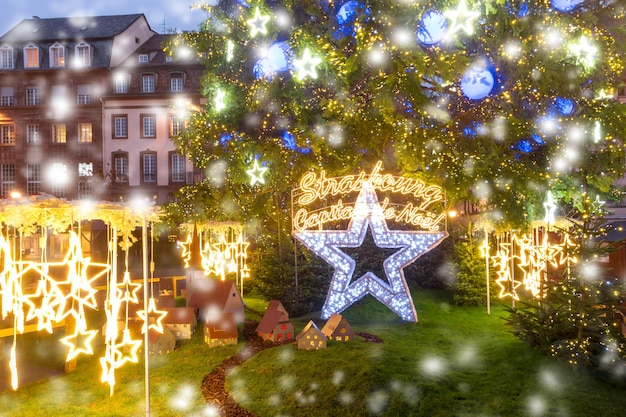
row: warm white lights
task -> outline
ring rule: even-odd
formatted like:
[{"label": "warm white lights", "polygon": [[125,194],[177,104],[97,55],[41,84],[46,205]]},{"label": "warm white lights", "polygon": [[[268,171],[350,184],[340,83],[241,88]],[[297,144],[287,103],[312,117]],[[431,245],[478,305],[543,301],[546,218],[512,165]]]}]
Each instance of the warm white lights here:
[{"label": "warm white lights", "polygon": [[464,31],[468,35],[472,35],[474,31],[473,25],[473,21],[480,17],[480,12],[473,10],[468,10],[467,5],[465,0],[460,0],[457,9],[446,10],[443,15],[451,20],[448,30],[450,35],[453,35],[460,31]]},{"label": "warm white lights", "polygon": [[255,158],[253,164],[252,168],[251,168],[246,171],[250,178],[250,186],[253,186],[257,184],[264,184],[265,182],[264,176],[268,168],[263,166],[259,165],[258,159]]}]

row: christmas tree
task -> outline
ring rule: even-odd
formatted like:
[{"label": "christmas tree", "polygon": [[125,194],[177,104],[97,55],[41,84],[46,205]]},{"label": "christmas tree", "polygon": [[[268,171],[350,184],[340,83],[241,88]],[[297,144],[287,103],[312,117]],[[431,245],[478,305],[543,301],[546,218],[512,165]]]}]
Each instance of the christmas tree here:
[{"label": "christmas tree", "polygon": [[[285,264],[291,255],[290,224],[290,193],[305,172],[323,169],[334,176],[369,170],[378,161],[383,161],[384,170],[443,186],[450,206],[466,200],[475,204],[492,230],[528,229],[532,222],[543,217],[543,200],[547,190],[570,209],[570,217],[581,220],[585,230],[576,235],[581,243],[592,231],[585,221],[589,201],[621,198],[613,184],[624,172],[622,137],[626,127],[622,105],[615,98],[624,68],[624,55],[619,45],[624,36],[625,9],[618,2],[607,0],[467,0],[391,1],[387,0],[305,1],[274,1],[216,0],[204,6],[208,17],[200,31],[185,33],[167,48],[174,55],[192,49],[207,64],[203,84],[206,106],[192,110],[187,128],[175,140],[179,149],[208,174],[204,182],[185,188],[169,212],[181,219],[205,218],[241,221],[254,228],[259,243],[277,252],[277,265]],[[561,295],[572,296],[567,289]]]},{"label": "christmas tree", "polygon": [[174,56],[184,50],[195,50],[207,66],[202,85],[207,105],[191,111],[188,127],[175,139],[177,146],[207,173],[207,180],[185,189],[170,211],[186,218],[236,219],[279,234],[288,234],[290,192],[305,171],[323,169],[335,175],[370,169],[380,159],[387,170],[444,186],[450,205],[467,199],[479,204],[499,224],[521,228],[533,220],[547,189],[555,190],[556,197],[571,203],[580,198],[583,172],[588,196],[613,194],[613,181],[622,175],[624,158],[620,138],[626,126],[621,105],[612,99],[625,63],[616,38],[623,32],[624,8],[612,0],[466,0],[272,1],[216,0],[205,6],[207,18],[200,31],[185,33],[167,48]]}]

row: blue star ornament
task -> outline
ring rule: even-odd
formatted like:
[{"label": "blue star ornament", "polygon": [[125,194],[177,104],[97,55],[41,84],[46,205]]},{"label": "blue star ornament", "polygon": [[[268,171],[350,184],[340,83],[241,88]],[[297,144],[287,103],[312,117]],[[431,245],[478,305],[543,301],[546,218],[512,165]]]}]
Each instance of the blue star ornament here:
[{"label": "blue star ornament", "polygon": [[[310,230],[294,232],[294,236],[313,252],[324,259],[335,269],[322,313],[322,318],[329,318],[332,314],[341,312],[360,299],[369,294],[388,307],[405,321],[417,322],[417,314],[402,269],[413,262],[422,255],[437,246],[448,234],[444,232],[388,230],[383,211],[375,191],[370,184],[364,183],[356,202],[348,229],[340,231],[322,230]],[[398,250],[387,258],[383,264],[388,283],[369,271],[351,283],[356,264],[354,260],[339,248],[356,248],[361,246],[369,227],[376,246],[380,248],[397,248]]]}]

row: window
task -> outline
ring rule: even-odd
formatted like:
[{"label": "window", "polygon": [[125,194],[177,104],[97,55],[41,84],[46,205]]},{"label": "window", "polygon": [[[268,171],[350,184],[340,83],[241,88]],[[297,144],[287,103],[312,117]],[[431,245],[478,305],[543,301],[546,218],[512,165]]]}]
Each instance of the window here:
[{"label": "window", "polygon": [[26,143],[29,144],[40,144],[41,142],[41,136],[40,125],[38,124],[28,124],[26,127]]},{"label": "window", "polygon": [[150,152],[146,152],[141,154],[141,159],[142,181],[145,183],[156,183],[157,177],[157,168],[156,164],[157,160],[157,156],[156,153]]},{"label": "window", "polygon": [[24,67],[28,69],[29,68],[39,68],[39,48],[33,44],[28,44],[24,49]]},{"label": "window", "polygon": [[15,145],[15,124],[2,124],[0,127],[0,144],[5,145]]},{"label": "window", "polygon": [[175,153],[171,153],[170,163],[171,163],[170,171],[171,175],[171,182],[181,183],[185,181],[185,156]]},{"label": "window", "polygon": [[0,69],[12,69],[14,68],[13,53],[13,48],[9,46],[5,45],[0,48]]},{"label": "window", "polygon": [[128,153],[125,152],[113,153],[113,165],[114,169],[113,176],[114,182],[118,184],[128,184]]},{"label": "window", "polygon": [[144,138],[152,138],[156,137],[156,117],[153,113],[148,115],[140,115],[141,125],[141,136]]},{"label": "window", "polygon": [[92,141],[92,124],[90,123],[79,123],[78,126],[79,138],[79,142],[82,143],[91,143]]},{"label": "window", "polygon": [[52,142],[55,143],[66,143],[66,127],[65,123],[54,123],[52,126]]},{"label": "window", "polygon": [[29,106],[35,106],[40,104],[39,89],[36,87],[26,87],[26,105]]},{"label": "window", "polygon": [[53,107],[54,111],[57,112],[63,113],[67,111],[69,107],[68,93],[68,89],[67,85],[60,84],[62,85],[52,85],[50,95],[50,103]]},{"label": "window", "polygon": [[91,102],[91,85],[78,85],[77,88],[77,103],[80,104],[90,104]]},{"label": "window", "polygon": [[27,195],[36,195],[40,193],[41,187],[41,170],[39,164],[27,164],[27,171],[26,175],[27,179]]},{"label": "window", "polygon": [[2,164],[0,168],[1,182],[1,193],[2,198],[6,198],[10,196],[10,194],[15,188],[15,165],[11,164]]},{"label": "window", "polygon": [[124,94],[128,93],[128,91],[130,80],[130,76],[127,74],[121,73],[117,73],[119,74],[116,74],[114,79],[115,85],[115,93],[120,94]]},{"label": "window", "polygon": [[57,162],[52,163],[50,174],[53,180],[52,183],[52,194],[56,196],[61,198],[65,197],[66,193],[66,186],[68,178],[68,172],[66,163]]},{"label": "window", "polygon": [[183,74],[181,73],[172,73],[170,76],[170,88],[172,92],[182,92],[183,90]]},{"label": "window", "polygon": [[79,177],[89,177],[93,176],[93,163],[91,162],[83,162],[78,164],[78,173]]},{"label": "window", "polygon": [[138,61],[141,63],[148,63],[149,61],[149,55],[147,54],[140,54],[138,57]]},{"label": "window", "polygon": [[81,42],[75,46],[75,65],[78,67],[87,67],[91,65],[91,48],[86,42]]},{"label": "window", "polygon": [[127,138],[127,115],[113,115],[113,138]]},{"label": "window", "polygon": [[155,92],[155,75],[153,74],[144,74],[142,78],[142,91],[145,93],[151,93]]},{"label": "window", "polygon": [[50,47],[50,68],[56,68],[65,67],[65,48],[58,43],[56,43]]},{"label": "window", "polygon": [[6,86],[8,87],[1,87],[0,90],[0,105],[3,106],[13,106],[14,104],[14,87],[10,87]]},{"label": "window", "polygon": [[173,137],[177,135],[183,130],[184,126],[184,121],[182,118],[175,115],[171,115],[170,118],[170,130],[169,128],[170,137]]}]

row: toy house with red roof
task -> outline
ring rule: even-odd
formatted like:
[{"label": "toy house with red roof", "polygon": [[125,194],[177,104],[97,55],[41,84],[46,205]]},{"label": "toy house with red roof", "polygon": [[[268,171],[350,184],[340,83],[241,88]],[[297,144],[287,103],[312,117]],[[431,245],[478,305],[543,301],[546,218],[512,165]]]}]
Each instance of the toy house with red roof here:
[{"label": "toy house with red roof", "polygon": [[217,318],[211,318],[204,324],[204,341],[211,347],[222,346],[234,344],[238,344],[238,331],[236,322],[233,314],[229,313],[225,313]]},{"label": "toy house with red roof", "polygon": [[309,350],[314,350],[325,349],[327,346],[327,337],[320,330],[315,323],[311,320],[304,328],[296,337],[298,349]]},{"label": "toy house with red roof", "polygon": [[243,322],[244,318],[244,303],[238,291],[234,281],[228,280],[207,279],[197,280],[188,299],[187,306],[195,309],[199,321],[206,322],[208,317],[218,317],[224,313],[232,313],[237,324]]},{"label": "toy house with red roof", "polygon": [[265,313],[256,329],[257,334],[265,341],[278,342],[282,342],[294,339],[294,328],[292,323],[290,322],[288,314],[281,303],[275,300],[271,301]]},{"label": "toy house with red roof", "polygon": [[328,320],[324,326],[321,331],[329,340],[340,341],[346,341],[354,339],[355,333],[351,326],[345,318],[340,314],[334,313]]},{"label": "toy house with red roof", "polygon": [[190,339],[197,326],[197,321],[193,307],[165,307],[165,308],[160,309],[168,313],[162,320],[163,325],[169,329],[174,335],[177,340],[185,340]]}]

